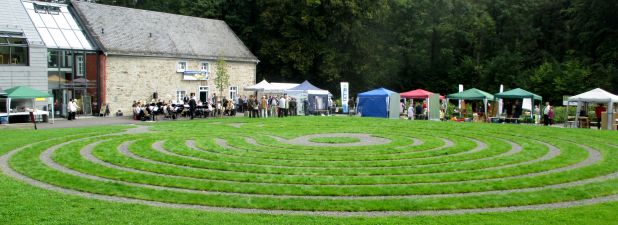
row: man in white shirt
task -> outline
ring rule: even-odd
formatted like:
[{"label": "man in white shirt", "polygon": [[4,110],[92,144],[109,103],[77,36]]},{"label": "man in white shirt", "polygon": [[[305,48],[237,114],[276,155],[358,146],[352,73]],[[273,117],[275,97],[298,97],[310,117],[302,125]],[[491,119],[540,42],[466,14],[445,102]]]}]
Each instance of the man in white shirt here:
[{"label": "man in white shirt", "polygon": [[69,112],[68,119],[69,120],[74,120],[76,115],[76,113],[79,108],[76,103],[75,100],[76,99],[71,99],[67,107]]},{"label": "man in white shirt", "polygon": [[285,115],[287,116],[286,99],[286,97],[285,95],[283,96],[279,99],[279,106],[280,110],[279,117],[283,117]]}]

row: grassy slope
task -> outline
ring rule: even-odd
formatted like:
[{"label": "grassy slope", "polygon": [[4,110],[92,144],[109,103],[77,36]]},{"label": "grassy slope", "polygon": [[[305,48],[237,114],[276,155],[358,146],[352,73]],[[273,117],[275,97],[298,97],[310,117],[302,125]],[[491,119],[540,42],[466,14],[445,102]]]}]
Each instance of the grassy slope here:
[{"label": "grassy slope", "polygon": [[[504,213],[476,214],[451,216],[429,216],[406,218],[395,217],[383,218],[341,218],[293,216],[249,215],[242,214],[218,213],[151,207],[147,206],[106,202],[81,198],[44,190],[20,183],[0,174],[0,224],[195,224],[199,223],[218,224],[345,224],[401,224],[618,224],[617,202],[565,209],[554,210]],[[95,131],[91,129],[59,129],[51,131],[38,131],[36,136],[32,135],[32,131],[16,130],[0,130],[0,135],[3,139],[0,148],[0,155],[18,146],[51,137]]]}]

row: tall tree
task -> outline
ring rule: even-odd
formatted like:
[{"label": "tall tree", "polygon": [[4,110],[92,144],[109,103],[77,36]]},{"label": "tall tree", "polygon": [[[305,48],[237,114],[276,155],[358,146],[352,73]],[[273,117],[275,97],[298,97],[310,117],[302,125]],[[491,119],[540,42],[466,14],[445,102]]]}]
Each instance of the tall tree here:
[{"label": "tall tree", "polygon": [[362,90],[382,86],[398,91],[404,91],[413,88],[424,88],[445,94],[455,92],[458,84],[496,92],[499,84],[504,84],[509,88],[519,87],[537,91],[551,101],[560,101],[562,96],[599,86],[614,92],[618,92],[618,31],[618,1],[612,0],[333,0],[280,1],[274,0],[98,0],[102,3],[201,17],[225,20],[243,41],[260,60],[257,69],[258,79],[264,78],[274,81],[300,82],[307,79],[336,93],[338,81],[349,81],[352,94]]}]

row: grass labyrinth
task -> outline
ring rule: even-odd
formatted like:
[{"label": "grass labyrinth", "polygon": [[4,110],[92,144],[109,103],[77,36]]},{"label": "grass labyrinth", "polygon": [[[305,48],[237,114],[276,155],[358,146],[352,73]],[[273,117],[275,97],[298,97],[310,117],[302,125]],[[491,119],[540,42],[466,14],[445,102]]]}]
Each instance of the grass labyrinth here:
[{"label": "grass labyrinth", "polygon": [[313,138],[309,139],[309,141],[319,143],[327,143],[331,144],[344,143],[350,143],[359,142],[360,140],[359,138],[347,137],[315,137],[317,138]]},{"label": "grass labyrinth", "polygon": [[153,124],[148,133],[125,134],[91,133],[67,137],[57,137],[34,143],[4,155],[13,176],[21,176],[64,189],[103,196],[113,196],[121,200],[135,199],[172,206],[216,207],[211,209],[282,213],[296,212],[309,215],[424,215],[493,211],[557,208],[616,201],[618,192],[618,137],[617,133],[523,126],[414,121],[400,121],[352,118],[297,118],[279,119],[245,119],[188,121]]}]

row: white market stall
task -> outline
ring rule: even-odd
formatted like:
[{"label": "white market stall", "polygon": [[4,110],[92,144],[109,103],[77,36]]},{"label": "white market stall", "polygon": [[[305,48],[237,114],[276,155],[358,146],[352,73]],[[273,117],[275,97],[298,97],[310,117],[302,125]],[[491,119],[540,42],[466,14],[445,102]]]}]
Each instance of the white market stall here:
[{"label": "white market stall", "polygon": [[[608,105],[607,112],[607,128],[610,130],[614,129],[613,123],[615,122],[614,117],[614,104],[618,102],[618,96],[608,92],[600,88],[596,88],[587,92],[576,95],[568,98],[568,102],[577,102],[577,108],[576,112],[580,112],[583,103],[604,103]],[[575,122],[575,127],[579,127],[579,113],[576,113],[574,124]]]},{"label": "white market stall", "polygon": [[[49,114],[49,111],[40,110],[36,108],[36,99],[46,99],[48,98],[52,100],[48,102],[53,102],[52,96],[45,92],[39,91],[29,87],[25,86],[18,86],[11,88],[7,89],[2,95],[3,98],[6,98],[6,113],[0,113],[0,117],[3,121],[5,117],[8,124],[11,117],[25,117],[29,116],[30,112],[33,112],[34,116],[40,116],[46,119]],[[25,101],[18,101],[20,100],[30,100],[32,104],[28,105],[33,108],[28,108]],[[20,103],[19,107],[12,108],[12,103]],[[53,107],[51,107],[52,111],[52,123],[53,121]]]},{"label": "white market stall", "polygon": [[318,113],[322,113],[327,114],[328,106],[328,98],[332,95],[329,91],[321,89],[313,85],[305,80],[304,82],[294,87],[285,90],[285,93],[289,96],[296,99],[298,104],[297,107],[297,114],[302,115]]}]

